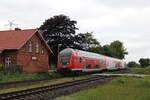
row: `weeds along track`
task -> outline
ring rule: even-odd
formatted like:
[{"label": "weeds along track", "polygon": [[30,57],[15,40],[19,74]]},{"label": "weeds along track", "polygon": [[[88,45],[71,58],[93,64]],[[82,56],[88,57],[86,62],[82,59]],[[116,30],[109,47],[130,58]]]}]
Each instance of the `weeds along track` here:
[{"label": "weeds along track", "polygon": [[[24,90],[8,93],[0,94],[0,100],[51,100],[55,98],[60,96],[67,95],[80,91],[86,89],[98,86],[98,85],[106,83],[110,81],[116,77],[117,76],[98,76],[94,77],[85,79],[77,80],[69,82],[62,83],[48,86],[41,87],[35,88]],[[115,73],[127,73],[131,71],[127,69],[125,70],[118,71]]]},{"label": "weeds along track", "polygon": [[0,89],[5,89],[17,87],[24,86],[32,85],[35,84],[48,82],[53,81],[57,79],[60,79],[58,78],[54,79],[46,79],[34,80],[30,80],[15,82],[10,82],[4,83],[0,83]]},{"label": "weeds along track", "polygon": [[97,76],[95,77],[94,77],[86,79],[78,80],[70,82],[67,82],[59,84],[52,85],[38,88],[36,88],[25,90],[14,92],[2,94],[0,94],[0,100],[49,100],[55,98],[59,96],[66,95],[82,90],[86,88],[90,88],[99,85],[97,84],[102,84],[107,82],[113,79],[115,77],[107,77]]},{"label": "weeds along track", "polygon": [[[17,87],[25,86],[34,85],[35,84],[48,82],[57,80],[65,77],[59,77],[61,78],[51,79],[47,79],[33,80],[28,80],[24,81],[12,82],[0,83],[0,89],[5,89]],[[118,70],[113,73],[126,73],[131,71],[128,69],[124,69],[126,70]],[[87,73],[89,74],[84,74],[80,76],[85,76],[90,74],[94,74],[92,73]]]}]

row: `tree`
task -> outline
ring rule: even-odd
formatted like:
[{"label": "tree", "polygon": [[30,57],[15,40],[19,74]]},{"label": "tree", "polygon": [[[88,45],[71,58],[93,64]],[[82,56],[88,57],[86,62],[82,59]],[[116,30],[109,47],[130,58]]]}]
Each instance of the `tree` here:
[{"label": "tree", "polygon": [[117,40],[118,41],[115,41],[110,44],[110,49],[109,47],[111,54],[111,56],[116,58],[123,59],[126,57],[124,56],[128,54],[128,53],[126,48],[124,48],[123,43]]},{"label": "tree", "polygon": [[39,28],[41,31],[43,36],[52,50],[54,54],[55,60],[56,61],[57,61],[58,49],[58,47],[60,51],[61,50],[67,47],[73,47],[75,43],[74,41],[75,33],[77,32],[75,32],[78,28],[76,26],[77,22],[73,20],[71,20],[68,16],[62,15],[56,15],[58,16],[54,16],[46,20],[45,21],[41,27]]},{"label": "tree", "polygon": [[88,33],[81,33],[75,36],[76,43],[80,45],[80,49],[81,48],[84,50],[88,50],[90,48],[95,47],[100,45],[100,44],[93,36],[92,31],[91,33],[87,32]]},{"label": "tree", "polygon": [[129,67],[133,67],[131,68],[136,67],[140,67],[140,65],[134,61],[130,61],[127,65]]},{"label": "tree", "polygon": [[98,46],[89,48],[88,49],[87,51],[97,53],[102,54],[103,51],[101,50],[103,50],[101,45]]},{"label": "tree", "polygon": [[112,57],[120,59],[123,59],[125,56],[126,55],[128,54],[127,50],[125,49],[122,42],[118,41],[116,41],[112,42],[109,46],[108,44],[103,46],[98,46],[90,48],[87,50],[89,51],[97,53],[102,54],[106,56]]},{"label": "tree", "polygon": [[139,62],[141,66],[141,67],[145,67],[150,66],[150,59],[148,58],[140,58]]}]

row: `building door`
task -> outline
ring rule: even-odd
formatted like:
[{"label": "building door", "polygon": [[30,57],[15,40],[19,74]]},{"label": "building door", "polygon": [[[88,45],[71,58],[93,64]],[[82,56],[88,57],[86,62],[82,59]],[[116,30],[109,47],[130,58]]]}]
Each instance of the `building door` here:
[{"label": "building door", "polygon": [[12,62],[11,63],[11,58],[10,57],[6,57],[5,60],[5,66],[10,66]]}]

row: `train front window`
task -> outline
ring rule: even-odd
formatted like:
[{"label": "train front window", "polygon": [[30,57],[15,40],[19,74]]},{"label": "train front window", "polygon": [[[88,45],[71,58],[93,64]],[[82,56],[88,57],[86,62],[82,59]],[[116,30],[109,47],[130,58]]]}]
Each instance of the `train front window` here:
[{"label": "train front window", "polygon": [[60,65],[65,66],[67,66],[69,64],[70,60],[70,55],[60,55]]}]

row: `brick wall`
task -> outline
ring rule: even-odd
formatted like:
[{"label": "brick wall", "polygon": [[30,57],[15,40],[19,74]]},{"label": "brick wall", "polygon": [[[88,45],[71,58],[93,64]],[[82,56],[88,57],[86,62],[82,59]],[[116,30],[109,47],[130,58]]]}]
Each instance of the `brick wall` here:
[{"label": "brick wall", "polygon": [[[17,64],[22,65],[23,65],[23,70],[26,72],[33,72],[44,71],[48,71],[46,70],[50,69],[49,64],[48,53],[47,49],[45,45],[41,40],[38,35],[39,34],[34,34],[36,35],[32,36],[32,38],[28,41],[27,42],[17,53]],[[31,41],[32,45],[32,52],[28,52],[29,46],[29,41]],[[36,46],[37,42],[39,45],[39,53],[36,53]],[[43,50],[44,53],[42,53],[42,48]]]},{"label": "brick wall", "polygon": [[3,52],[1,56],[3,64],[5,63],[5,59],[6,57],[10,57],[11,59],[11,63],[13,64],[17,64],[17,50],[7,50]]}]

